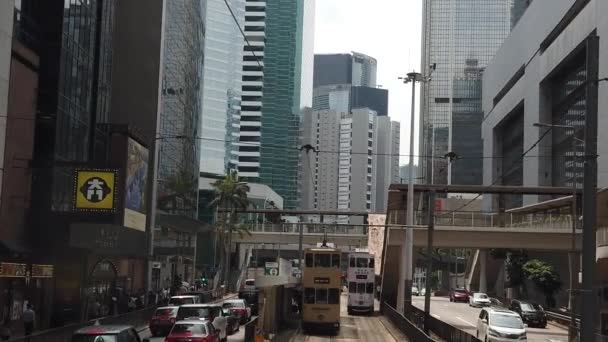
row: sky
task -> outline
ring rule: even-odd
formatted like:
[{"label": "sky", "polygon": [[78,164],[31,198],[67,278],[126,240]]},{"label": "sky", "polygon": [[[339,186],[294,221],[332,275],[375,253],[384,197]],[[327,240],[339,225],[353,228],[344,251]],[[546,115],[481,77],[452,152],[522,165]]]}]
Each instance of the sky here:
[{"label": "sky", "polygon": [[[389,115],[392,119],[401,123],[400,165],[407,164],[409,152],[411,97],[411,84],[403,84],[398,78],[414,70],[419,71],[421,63],[422,0],[317,0],[315,14],[314,53],[346,53],[354,51],[366,54],[378,60],[377,83],[389,91]],[[414,154],[418,155],[418,121],[419,83],[416,87],[416,113]]]}]

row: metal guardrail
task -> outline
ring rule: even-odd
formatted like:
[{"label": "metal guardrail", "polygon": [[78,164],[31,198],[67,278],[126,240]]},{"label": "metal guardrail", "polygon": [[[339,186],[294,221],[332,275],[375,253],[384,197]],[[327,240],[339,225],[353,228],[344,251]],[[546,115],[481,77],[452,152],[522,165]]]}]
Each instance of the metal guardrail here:
[{"label": "metal guardrail", "polygon": [[[540,213],[493,213],[469,211],[436,211],[434,218],[436,226],[476,227],[537,229],[559,229],[570,230],[572,227],[571,215],[556,214],[550,213],[546,214]],[[428,225],[428,213],[419,211],[415,213],[415,225]]]},{"label": "metal guardrail", "polygon": [[386,302],[382,302],[381,305],[381,310],[382,314],[388,318],[406,337],[412,341],[419,342],[432,342],[433,340],[430,336],[426,335],[418,326],[398,312]]},{"label": "metal guardrail", "polygon": [[[433,335],[439,337],[442,341],[457,342],[480,342],[480,340],[474,336],[447,323],[435,318],[436,317],[428,316],[428,329]],[[424,329],[425,319],[425,312],[413,306],[411,310],[408,314],[408,318],[417,325],[420,329]]]},{"label": "metal guardrail", "polygon": [[250,232],[286,233],[299,233],[302,227],[304,234],[326,234],[361,235],[367,235],[368,229],[366,225],[357,225],[333,223],[281,223],[277,224],[268,223],[258,224],[250,224]]}]

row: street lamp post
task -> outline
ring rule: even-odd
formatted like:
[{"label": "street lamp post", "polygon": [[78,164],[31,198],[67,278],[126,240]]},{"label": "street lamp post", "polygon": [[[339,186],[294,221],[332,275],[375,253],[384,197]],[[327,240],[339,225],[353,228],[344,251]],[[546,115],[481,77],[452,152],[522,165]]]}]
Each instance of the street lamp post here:
[{"label": "street lamp post", "polygon": [[578,160],[577,143],[584,143],[584,141],[576,137],[576,127],[571,125],[564,125],[544,123],[534,123],[534,126],[539,127],[545,127],[549,129],[559,128],[573,131],[572,132],[572,137],[571,146],[573,154],[573,160],[572,183],[573,188],[571,209],[572,223],[571,249],[569,253],[569,267],[570,271],[569,284],[570,289],[568,299],[568,306],[571,312],[569,332],[569,341],[573,341],[576,336],[576,318],[574,304],[574,286],[575,282],[576,242],[575,243],[578,218],[577,197],[578,189],[577,185],[578,181],[577,164]]}]

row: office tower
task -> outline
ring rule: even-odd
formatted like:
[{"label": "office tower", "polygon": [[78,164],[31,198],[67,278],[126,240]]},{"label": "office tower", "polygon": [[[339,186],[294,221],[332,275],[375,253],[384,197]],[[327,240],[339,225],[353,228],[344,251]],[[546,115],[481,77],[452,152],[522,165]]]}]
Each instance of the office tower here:
[{"label": "office tower", "polygon": [[[180,191],[189,193],[182,200],[167,204],[164,210],[180,212],[178,214],[196,218],[198,189],[199,157],[200,142],[198,141],[200,126],[202,83],[203,79],[204,20],[205,1],[193,0],[175,0],[166,3],[162,74],[160,129],[159,150],[159,179],[164,180],[158,183],[159,201]],[[190,189],[185,190],[182,188],[187,185]]]},{"label": "office tower", "polygon": [[[424,0],[423,5],[423,34],[422,71],[427,77],[431,70],[429,66],[434,65],[435,69],[432,73],[430,81],[423,83],[421,96],[420,145],[420,155],[430,156],[421,161],[421,173],[425,178],[425,183],[446,184],[455,184],[456,181],[477,184],[481,183],[481,168],[470,160],[481,157],[479,149],[471,150],[464,147],[475,145],[481,146],[480,131],[480,123],[483,117],[479,93],[482,72],[511,30],[511,13],[512,1],[498,0],[466,0],[452,1]],[[445,157],[450,152],[454,152],[457,157],[452,159]],[[466,139],[466,143],[460,144],[462,139]],[[459,129],[454,130],[455,124]]]},{"label": "office tower", "polygon": [[374,209],[375,212],[386,212],[389,186],[394,183],[400,183],[399,157],[400,145],[400,126],[399,122],[391,121],[388,116],[377,116],[377,137],[376,142],[377,146],[376,165],[376,180],[374,187],[376,193]]},{"label": "office tower", "polygon": [[234,0],[228,1],[230,9],[223,0],[208,0],[205,21],[206,30],[205,34],[203,92],[202,98],[201,135],[205,139],[200,141],[200,168],[201,172],[224,174],[227,169],[232,145],[231,141],[233,133],[237,133],[240,113],[243,43],[243,37],[237,25],[231,15],[230,8],[234,14],[240,26],[244,27],[245,0]]},{"label": "office tower", "polygon": [[376,86],[377,62],[375,58],[355,51],[350,54],[316,54],[314,57],[314,74],[313,87],[319,87],[324,85],[341,84],[350,84],[354,86],[359,86],[375,88]]},{"label": "office tower", "polygon": [[511,10],[511,28],[512,30],[519,21],[528,7],[529,7],[533,0],[512,0],[513,2]]},{"label": "office tower", "polygon": [[313,44],[303,44],[305,38],[310,39],[305,33],[314,28],[303,26],[311,23],[309,18],[314,7],[306,6],[303,0],[293,1],[270,0],[265,2],[253,1],[246,1],[245,26],[245,34],[250,42],[244,46],[243,65],[243,79],[239,143],[235,157],[240,175],[260,182],[269,186],[285,199],[285,208],[293,208],[297,205],[298,141],[300,110],[302,103],[310,103],[310,99],[303,101],[301,96],[303,76],[302,67],[310,64],[304,62],[312,51],[304,50],[311,48]]},{"label": "office tower", "polygon": [[341,113],[350,113],[351,107],[350,99],[351,95],[351,88],[350,84],[334,84],[330,85],[326,85],[313,88],[313,98],[312,109],[317,111],[324,110],[332,110]]}]

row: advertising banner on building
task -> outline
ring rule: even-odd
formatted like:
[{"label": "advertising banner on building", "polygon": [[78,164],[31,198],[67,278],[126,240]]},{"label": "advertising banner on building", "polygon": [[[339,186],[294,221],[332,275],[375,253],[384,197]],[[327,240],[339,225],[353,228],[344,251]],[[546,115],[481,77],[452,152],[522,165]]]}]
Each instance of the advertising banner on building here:
[{"label": "advertising banner on building", "polygon": [[[386,214],[368,214],[368,223],[370,226],[368,232],[368,247],[369,253],[374,255],[376,260],[380,260],[382,256],[384,245],[385,228],[384,226],[386,222]],[[380,275],[382,263],[380,262],[375,262],[375,274]]]},{"label": "advertising banner on building", "polygon": [[149,152],[146,148],[129,137],[127,147],[126,173],[125,188],[124,215],[123,222],[124,226],[142,231],[145,231],[146,217],[146,199],[147,195],[146,191],[147,181]]},{"label": "advertising banner on building", "polygon": [[112,212],[116,211],[116,194],[117,170],[97,169],[76,169],[74,179],[74,190],[73,209],[76,211],[89,211]]}]

